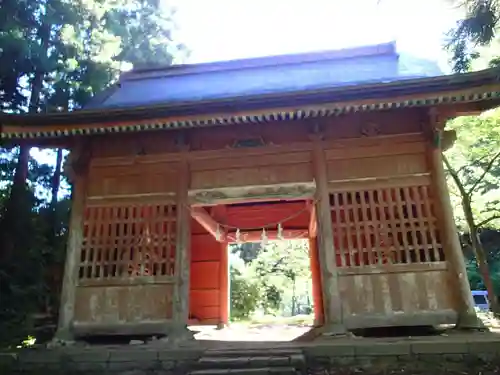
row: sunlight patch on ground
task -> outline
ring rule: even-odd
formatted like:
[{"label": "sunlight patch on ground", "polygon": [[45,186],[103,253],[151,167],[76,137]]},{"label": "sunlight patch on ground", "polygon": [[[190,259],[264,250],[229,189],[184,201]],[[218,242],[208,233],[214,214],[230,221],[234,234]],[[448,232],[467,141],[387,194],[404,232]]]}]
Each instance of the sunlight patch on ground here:
[{"label": "sunlight patch on ground", "polygon": [[243,341],[274,342],[278,341],[283,342],[288,342],[293,340],[309,331],[312,328],[308,326],[284,325],[260,325],[234,324],[221,330],[208,327],[200,328],[201,331],[195,334],[195,339],[200,340],[229,341]]},{"label": "sunlight patch on ground", "polygon": [[205,327],[192,327],[191,329],[197,332],[194,337],[198,340],[231,341],[267,341],[269,342],[274,341],[287,342],[293,340],[309,331],[312,327],[313,319],[313,315],[299,315],[292,317],[282,317],[268,316],[256,317],[248,321],[232,323],[227,327],[218,331],[215,326]]},{"label": "sunlight patch on ground", "polygon": [[[250,324],[273,325],[302,325],[302,326],[306,325],[311,326],[314,320],[314,315],[298,315],[291,317],[285,317],[267,316],[255,317],[251,318],[249,322],[243,322],[240,324],[246,324],[246,325]],[[238,324],[237,322],[232,324]]]},{"label": "sunlight patch on ground", "polygon": [[[196,332],[195,337],[197,340],[226,341],[239,342],[243,341],[256,342],[288,342],[293,340],[309,331],[312,327],[313,319],[313,315],[299,315],[292,317],[281,317],[269,316],[255,317],[248,321],[231,323],[230,326],[219,330],[214,326],[209,326],[191,327],[192,330]],[[495,318],[491,312],[478,312],[478,317],[482,320],[484,324],[494,332],[500,332],[500,320]]]},{"label": "sunlight patch on ground", "polygon": [[500,320],[496,318],[495,317],[492,312],[481,312],[481,311],[477,313],[478,317],[482,320],[485,326],[489,328],[499,329],[500,327]]}]

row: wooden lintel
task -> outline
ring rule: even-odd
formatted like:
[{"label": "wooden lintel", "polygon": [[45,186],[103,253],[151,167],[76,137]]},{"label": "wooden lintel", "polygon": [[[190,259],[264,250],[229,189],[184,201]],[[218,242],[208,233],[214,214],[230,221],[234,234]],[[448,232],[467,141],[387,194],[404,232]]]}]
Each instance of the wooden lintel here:
[{"label": "wooden lintel", "polygon": [[204,208],[200,207],[191,207],[191,216],[219,242],[226,242],[226,235],[222,228],[219,228],[220,236],[217,235],[218,225],[216,221],[213,218]]},{"label": "wooden lintel", "polygon": [[235,187],[200,190],[193,190],[189,191],[190,203],[191,206],[202,206],[219,205],[246,202],[244,203],[253,202],[279,200],[294,200],[311,199],[314,195],[316,189],[315,182],[307,182],[293,183],[274,185],[265,185],[241,187]]}]

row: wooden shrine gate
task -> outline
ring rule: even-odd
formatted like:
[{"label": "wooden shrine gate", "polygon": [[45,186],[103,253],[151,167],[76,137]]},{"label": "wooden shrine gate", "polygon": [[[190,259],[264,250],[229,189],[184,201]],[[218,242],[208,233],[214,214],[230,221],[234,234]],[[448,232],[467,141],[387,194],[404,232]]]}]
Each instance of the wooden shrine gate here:
[{"label": "wooden shrine gate", "polygon": [[[73,181],[73,200],[57,337],[70,340],[76,335],[141,333],[155,335],[184,333],[194,311],[207,323],[228,320],[223,305],[227,291],[226,261],[221,257],[223,246],[213,224],[226,219],[212,209],[237,203],[309,200],[315,202],[308,223],[316,320],[333,333],[361,327],[455,323],[462,327],[479,327],[446,185],[441,152],[453,144],[453,132],[444,131],[448,119],[497,107],[500,93],[496,70],[487,70],[453,77],[403,67],[393,42],[345,50],[162,68],[152,66],[123,74],[119,83],[95,98],[89,108],[68,113],[1,114],[0,137],[10,144],[71,149],[68,165]],[[202,221],[205,232],[197,232]]]},{"label": "wooden shrine gate", "polygon": [[[164,162],[151,158],[136,157],[131,164],[124,166],[115,158],[94,158],[90,163],[83,215],[81,247],[78,253],[78,275],[75,287],[74,330],[83,334],[165,333],[183,324],[227,324],[229,283],[227,245],[234,234],[227,230],[219,240],[215,234],[216,222],[223,222],[243,228],[262,225],[253,219],[260,214],[260,219],[285,217],[286,207],[295,207],[289,213],[308,207],[305,218],[292,226],[309,237],[316,324],[339,324],[347,329],[382,326],[452,323],[457,319],[458,301],[449,255],[443,241],[442,206],[436,203],[438,185],[433,181],[432,153],[422,134],[410,133],[383,137],[353,139],[327,142],[316,140],[290,146],[267,146],[255,149],[221,150],[216,153],[194,152],[184,161],[173,155]],[[247,202],[259,206],[257,215],[248,205],[234,205]]]}]

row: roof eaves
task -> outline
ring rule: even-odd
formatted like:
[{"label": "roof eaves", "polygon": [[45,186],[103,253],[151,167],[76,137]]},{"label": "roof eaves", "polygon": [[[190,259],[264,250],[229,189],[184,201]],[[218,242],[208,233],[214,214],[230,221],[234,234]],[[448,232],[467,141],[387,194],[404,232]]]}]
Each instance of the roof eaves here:
[{"label": "roof eaves", "polygon": [[340,87],[311,91],[261,95],[245,97],[228,98],[221,100],[174,103],[137,107],[101,109],[85,109],[72,112],[40,114],[24,114],[18,115],[4,114],[0,115],[0,122],[29,126],[35,123],[40,125],[73,124],[98,121],[103,122],[113,122],[140,119],[145,120],[162,116],[174,116],[215,113],[220,112],[234,112],[244,110],[252,110],[288,106],[318,104],[360,99],[367,99],[389,97],[447,91],[456,91],[494,83],[492,79],[498,73],[493,69],[465,74],[459,76],[455,75],[416,79],[359,86]]},{"label": "roof eaves", "polygon": [[146,120],[137,123],[117,124],[109,126],[98,125],[60,130],[55,129],[23,131],[11,131],[0,134],[1,138],[8,139],[28,139],[51,138],[74,136],[87,136],[92,135],[161,130],[181,129],[220,125],[266,123],[276,121],[286,121],[336,116],[345,114],[363,112],[438,105],[445,104],[473,102],[496,99],[500,98],[500,90],[495,92],[475,93],[461,95],[431,96],[424,96],[413,99],[390,100],[368,103],[343,103],[327,105],[320,105],[298,108],[284,108],[267,111],[263,111],[259,113],[215,115],[180,119]]}]

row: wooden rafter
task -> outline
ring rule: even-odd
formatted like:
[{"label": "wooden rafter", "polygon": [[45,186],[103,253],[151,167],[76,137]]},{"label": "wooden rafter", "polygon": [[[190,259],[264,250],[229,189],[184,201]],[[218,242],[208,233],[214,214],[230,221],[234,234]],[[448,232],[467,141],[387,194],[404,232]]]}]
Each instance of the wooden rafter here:
[{"label": "wooden rafter", "polygon": [[191,210],[191,216],[219,242],[226,242],[226,234],[223,228],[219,228],[220,236],[217,235],[218,228],[218,224],[214,219],[204,208],[200,207],[192,207]]}]

